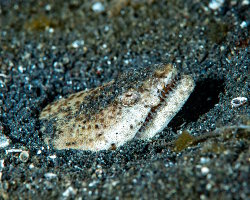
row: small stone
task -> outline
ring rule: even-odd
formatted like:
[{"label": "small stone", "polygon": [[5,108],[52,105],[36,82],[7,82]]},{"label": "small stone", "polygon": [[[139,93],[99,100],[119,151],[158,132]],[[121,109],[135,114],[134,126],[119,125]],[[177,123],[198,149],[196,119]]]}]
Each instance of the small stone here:
[{"label": "small stone", "polygon": [[243,7],[245,5],[249,5],[249,0],[243,0],[242,3]]},{"label": "small stone", "polygon": [[207,163],[211,160],[209,158],[201,157],[200,159],[200,163],[203,164]]},{"label": "small stone", "polygon": [[37,155],[40,155],[42,152],[43,151],[39,150],[37,151]]},{"label": "small stone", "polygon": [[4,159],[0,160],[0,173],[4,167],[4,160],[2,160]]},{"label": "small stone", "polygon": [[213,10],[217,10],[218,9],[224,4],[224,0],[211,0],[209,4],[209,8]]},{"label": "small stone", "polygon": [[201,170],[202,174],[205,175],[209,173],[209,168],[205,167],[202,167]]},{"label": "small stone", "polygon": [[45,7],[46,12],[47,11],[50,11],[51,9],[51,5],[49,4],[48,3]]},{"label": "small stone", "polygon": [[47,156],[51,159],[54,159],[58,156],[55,155],[54,155]]},{"label": "small stone", "polygon": [[9,140],[5,135],[1,134],[0,137],[0,148],[4,148],[8,146],[9,144]]},{"label": "small stone", "polygon": [[62,193],[63,197],[68,197],[72,195],[75,195],[76,193],[75,189],[73,187],[69,186],[63,193],[63,195]]},{"label": "small stone", "polygon": [[45,173],[44,176],[45,178],[50,179],[56,178],[58,176],[56,174],[48,172],[49,173]]},{"label": "small stone", "polygon": [[209,182],[206,186],[206,188],[209,192],[211,190],[212,186]]},{"label": "small stone", "polygon": [[99,13],[104,11],[105,9],[104,5],[100,2],[97,2],[92,5],[92,10],[95,12]]},{"label": "small stone", "polygon": [[10,150],[6,150],[6,154],[11,153],[19,153],[23,151],[20,149],[8,149]]},{"label": "small stone", "polygon": [[50,27],[51,28],[45,29],[50,33],[54,33],[54,29]]},{"label": "small stone", "polygon": [[23,66],[19,65],[21,66],[18,66],[18,71],[21,73],[23,73],[24,69],[23,70]]},{"label": "small stone", "polygon": [[74,48],[79,48],[79,47],[84,45],[84,40],[75,40],[74,43],[73,41],[71,46]]},{"label": "small stone", "polygon": [[29,166],[29,169],[33,169],[35,167],[33,163],[32,162]]},{"label": "small stone", "polygon": [[243,21],[240,25],[241,28],[246,28],[248,25],[249,24],[245,21]]}]

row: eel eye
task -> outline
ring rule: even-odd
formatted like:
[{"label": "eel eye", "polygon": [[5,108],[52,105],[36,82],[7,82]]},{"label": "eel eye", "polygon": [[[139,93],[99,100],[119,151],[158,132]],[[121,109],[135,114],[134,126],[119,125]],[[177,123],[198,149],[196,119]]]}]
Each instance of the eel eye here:
[{"label": "eel eye", "polygon": [[126,106],[131,106],[135,104],[139,99],[140,98],[140,94],[138,92],[134,91],[130,91],[126,92],[126,93],[122,95],[120,99],[123,105]]}]

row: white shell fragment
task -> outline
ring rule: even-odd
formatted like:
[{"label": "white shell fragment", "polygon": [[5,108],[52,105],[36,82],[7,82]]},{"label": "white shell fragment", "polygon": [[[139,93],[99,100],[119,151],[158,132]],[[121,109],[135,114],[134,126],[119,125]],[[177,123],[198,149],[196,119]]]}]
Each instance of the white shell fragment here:
[{"label": "white shell fragment", "polygon": [[247,102],[248,99],[245,97],[237,97],[231,100],[231,105],[234,109],[235,108],[239,107],[243,105]]},{"label": "white shell fragment", "polygon": [[22,151],[19,156],[19,159],[23,162],[27,162],[29,158],[29,152],[27,151]]},{"label": "white shell fragment", "polygon": [[3,148],[7,147],[8,145],[9,147],[10,142],[8,138],[4,135],[0,133],[0,149]]},{"label": "white shell fragment", "polygon": [[[139,80],[131,78],[135,82],[128,81],[126,75],[124,79],[116,81],[122,85],[116,87],[116,82],[111,82],[105,85],[91,90],[78,92],[67,97],[54,102],[44,108],[40,115],[40,119],[42,123],[41,131],[43,132],[45,143],[57,149],[66,149],[71,148],[76,149],[97,151],[101,150],[114,149],[135,138],[148,139],[163,130],[184,104],[193,90],[195,85],[193,79],[188,75],[179,76],[176,69],[172,65],[168,64],[157,68],[151,73]],[[140,78],[148,72],[146,69],[145,73],[138,73]],[[115,94],[119,89],[120,93]]]},{"label": "white shell fragment", "polygon": [[104,5],[100,2],[95,2],[92,6],[92,10],[95,12],[100,13],[98,12],[103,12],[105,9]]},{"label": "white shell fragment", "polygon": [[225,0],[211,0],[209,3],[209,8],[213,10],[216,10],[220,8],[221,6],[222,8],[222,4],[223,5]]}]

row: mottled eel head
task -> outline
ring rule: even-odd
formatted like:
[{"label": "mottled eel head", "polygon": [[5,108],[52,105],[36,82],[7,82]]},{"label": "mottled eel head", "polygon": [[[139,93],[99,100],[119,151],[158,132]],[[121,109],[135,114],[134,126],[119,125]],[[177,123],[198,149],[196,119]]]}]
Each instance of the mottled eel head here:
[{"label": "mottled eel head", "polygon": [[130,76],[123,75],[122,80],[114,81],[94,89],[75,93],[67,97],[54,102],[44,108],[40,115],[40,119],[42,122],[42,126],[41,130],[44,134],[45,143],[52,146],[56,149],[66,149],[70,148],[95,151],[115,148],[134,138],[148,139],[164,129],[170,121],[181,108],[193,90],[194,86],[194,81],[190,76],[186,75],[179,76],[176,69],[172,65],[168,64],[149,68],[143,72],[137,73],[131,80]]}]

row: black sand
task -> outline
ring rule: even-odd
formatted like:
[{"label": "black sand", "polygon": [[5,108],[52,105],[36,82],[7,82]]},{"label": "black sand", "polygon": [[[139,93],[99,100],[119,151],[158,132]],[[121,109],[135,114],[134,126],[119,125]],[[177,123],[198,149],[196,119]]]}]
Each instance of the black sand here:
[{"label": "black sand", "polygon": [[[94,2],[82,2],[75,0],[69,2],[57,1],[23,1],[1,0],[0,7],[0,122],[1,146],[8,138],[10,144],[0,148],[0,199],[246,199],[250,196],[249,183],[249,117],[248,102],[236,108],[231,106],[231,100],[237,97],[245,97],[249,99],[248,73],[249,61],[249,1],[226,1],[216,8],[208,1],[140,1],[122,1],[102,2],[104,10],[95,12],[92,8]],[[43,143],[38,116],[44,107],[54,100],[77,91],[95,87],[114,79],[127,70],[135,70],[139,67],[168,62],[175,64],[184,73],[192,74],[196,82],[195,90],[181,111],[163,132],[149,142],[133,141],[114,151],[104,151],[96,153],[72,150],[56,151],[50,149]],[[182,140],[176,140],[183,129]]]}]

